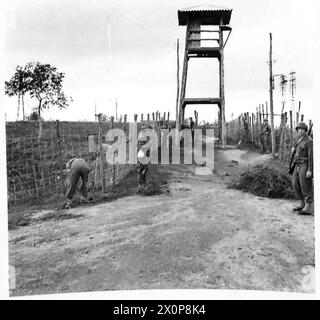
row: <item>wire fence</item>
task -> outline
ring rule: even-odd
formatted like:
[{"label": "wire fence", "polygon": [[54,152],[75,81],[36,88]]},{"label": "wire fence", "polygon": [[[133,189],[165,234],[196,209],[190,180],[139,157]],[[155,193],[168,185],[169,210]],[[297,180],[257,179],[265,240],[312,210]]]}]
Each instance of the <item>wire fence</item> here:
[{"label": "wire fence", "polygon": [[[91,164],[92,169],[89,174],[88,187],[90,191],[105,192],[121,181],[136,166],[132,164],[108,164],[99,150],[102,144],[106,143],[105,138],[106,134],[110,129],[117,128],[122,129],[127,137],[129,133],[129,125],[126,114],[116,122],[113,117],[103,122],[100,115],[97,122],[70,122],[48,121],[43,122],[42,136],[38,140],[38,125],[37,121],[6,122],[7,138],[7,185],[9,206],[20,204],[26,204],[35,200],[42,200],[51,195],[63,195],[68,184],[68,180],[64,170],[66,162],[72,158],[79,157],[90,163],[90,153],[98,151],[98,159]],[[156,130],[165,127],[170,128],[174,127],[175,122],[169,120],[169,112],[161,119],[159,111],[146,116],[142,115],[138,123],[138,114],[134,115],[138,133],[142,124],[149,124]],[[90,140],[94,142],[94,151],[90,145]]]},{"label": "wire fence", "polygon": [[[263,119],[269,119],[270,115],[259,111],[255,113],[243,113],[228,123],[227,124],[227,141],[234,144],[251,143],[261,148],[262,142],[260,138],[260,134],[263,129]],[[275,127],[275,131],[276,151],[282,164],[284,165],[288,163],[290,156],[292,147],[297,140],[297,133],[294,126],[300,121],[305,121],[303,114],[298,114],[293,117],[292,111],[279,114],[280,120],[275,123],[279,123]],[[312,119],[306,122],[310,127],[312,124]],[[312,131],[311,132],[311,136],[313,136]],[[271,138],[270,143],[271,145]]]},{"label": "wire fence", "polygon": [[[8,122],[6,126],[7,134],[7,169],[8,199],[9,205],[24,204],[30,201],[43,199],[51,195],[61,195],[65,193],[68,182],[64,170],[66,162],[74,157],[80,157],[89,162],[91,152],[97,150],[90,150],[90,139],[95,141],[96,147],[104,141],[105,134],[112,128],[119,128],[123,130],[128,138],[129,132],[129,125],[126,115],[116,123],[112,116],[110,121],[83,122],[69,122],[49,121],[43,122],[43,130],[42,137],[38,140],[38,122],[32,121]],[[237,118],[227,123],[227,140],[229,144],[252,143],[261,148],[260,134],[263,124],[263,118],[270,116],[258,110],[256,114],[243,113]],[[89,176],[88,186],[91,191],[104,192],[120,182],[135,166],[131,164],[118,164],[112,165],[105,162],[101,154],[95,162]],[[304,120],[304,116],[293,118],[291,113],[281,113],[280,124],[275,128],[276,146],[279,157],[283,164],[289,159],[290,150],[297,138],[293,124],[299,120]],[[137,124],[138,133],[142,124],[151,125],[157,132],[162,128],[175,129],[175,121],[169,121],[169,113],[161,118],[159,113],[153,113],[146,116],[142,115],[138,122],[138,115],[134,114],[134,120]],[[218,137],[220,136],[220,124],[216,122],[215,126]],[[196,126],[203,129],[207,126]]]},{"label": "wire fence", "polygon": [[[10,138],[7,137],[7,173],[8,199],[9,205],[20,204],[30,200],[41,199],[48,195],[64,194],[68,181],[64,170],[66,162],[73,157],[79,157],[83,158],[89,162],[89,136],[103,134],[113,127],[121,127],[126,133],[128,126],[124,123],[72,123],[55,121],[57,122],[45,122],[42,136],[40,139],[35,135]],[[88,184],[90,190],[104,190],[116,184],[127,175],[133,165],[118,164],[114,165],[107,164],[105,161],[101,161],[101,156],[93,165],[94,169],[90,172]],[[28,126],[27,121],[23,125]]]}]

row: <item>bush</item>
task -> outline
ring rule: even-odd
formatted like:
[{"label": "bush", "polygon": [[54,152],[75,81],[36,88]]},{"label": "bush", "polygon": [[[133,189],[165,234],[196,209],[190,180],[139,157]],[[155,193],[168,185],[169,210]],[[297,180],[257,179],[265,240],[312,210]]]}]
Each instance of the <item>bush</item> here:
[{"label": "bush", "polygon": [[[39,120],[39,116],[38,112],[34,111],[30,114],[30,115],[26,117],[27,119],[28,120],[33,121],[37,121]],[[42,120],[43,120],[42,116],[41,119]]]},{"label": "bush", "polygon": [[246,191],[258,196],[272,198],[286,198],[290,199],[294,198],[294,193],[292,189],[292,185],[290,176],[286,173],[278,169],[264,165],[258,165],[251,168],[247,171],[242,173],[241,174],[238,181],[232,181],[228,187],[231,188]]}]

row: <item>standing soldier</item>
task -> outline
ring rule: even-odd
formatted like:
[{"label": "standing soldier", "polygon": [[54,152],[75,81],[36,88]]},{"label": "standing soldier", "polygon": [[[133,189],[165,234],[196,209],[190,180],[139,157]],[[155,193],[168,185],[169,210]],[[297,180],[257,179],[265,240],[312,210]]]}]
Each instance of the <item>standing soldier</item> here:
[{"label": "standing soldier", "polygon": [[138,179],[139,189],[143,187],[146,183],[146,176],[148,169],[148,164],[143,164],[143,163],[139,161],[146,156],[150,156],[150,150],[147,150],[146,155],[145,153],[142,149],[142,145],[143,147],[148,141],[147,129],[148,129],[146,125],[142,125],[141,129],[138,135],[137,147],[138,155]]},{"label": "standing soldier", "polygon": [[299,206],[295,207],[293,210],[303,215],[312,215],[314,210],[313,205],[313,188],[312,184],[313,168],[313,142],[312,138],[308,134],[308,126],[304,122],[300,122],[296,128],[297,132],[298,130],[299,139],[295,147],[293,147],[294,158],[293,183],[293,188],[295,192],[297,198],[300,202]]},{"label": "standing soldier", "polygon": [[269,124],[267,119],[264,119],[263,124],[262,132],[259,134],[260,138],[261,146],[261,152],[264,153],[266,152],[270,152],[270,142],[271,128]]},{"label": "standing soldier", "polygon": [[189,120],[189,124],[191,131],[192,142],[192,146],[194,146],[194,134],[195,126],[195,122],[194,122],[192,117],[190,117]]},{"label": "standing soldier", "polygon": [[240,142],[239,140],[238,144],[247,143],[245,144],[249,143],[249,129],[247,120],[244,116],[242,119],[241,133]]}]

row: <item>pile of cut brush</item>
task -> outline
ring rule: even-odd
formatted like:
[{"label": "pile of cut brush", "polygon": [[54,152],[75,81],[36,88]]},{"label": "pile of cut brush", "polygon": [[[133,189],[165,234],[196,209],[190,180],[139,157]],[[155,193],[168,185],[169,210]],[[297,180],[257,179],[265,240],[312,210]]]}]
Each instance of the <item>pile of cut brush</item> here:
[{"label": "pile of cut brush", "polygon": [[164,185],[165,183],[162,182],[158,179],[154,179],[153,177],[153,179],[146,184],[147,185],[141,186],[139,187],[137,193],[143,196],[148,196],[159,195],[165,192],[165,191],[168,192],[168,190],[165,190]]},{"label": "pile of cut brush", "polygon": [[245,191],[261,197],[276,198],[281,198],[294,199],[294,193],[292,189],[292,185],[290,176],[286,173],[276,168],[263,165],[257,165],[253,167],[242,173],[241,172],[239,179],[230,183],[228,187],[231,188]]}]

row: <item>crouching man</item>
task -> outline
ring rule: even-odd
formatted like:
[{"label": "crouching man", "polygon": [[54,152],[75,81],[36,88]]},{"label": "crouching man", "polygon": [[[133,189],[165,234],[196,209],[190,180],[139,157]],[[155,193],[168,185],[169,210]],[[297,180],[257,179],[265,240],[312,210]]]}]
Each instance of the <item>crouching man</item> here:
[{"label": "crouching man", "polygon": [[67,209],[71,208],[73,198],[76,191],[78,182],[81,177],[82,184],[80,190],[81,195],[80,202],[85,203],[89,202],[87,187],[88,177],[89,177],[90,167],[88,163],[84,159],[80,158],[72,158],[67,162],[66,166],[67,172],[69,175],[69,182],[67,191],[66,195],[67,201],[65,208]]},{"label": "crouching man", "polygon": [[312,138],[308,134],[308,126],[304,122],[300,122],[296,128],[300,137],[296,146],[294,158],[295,167],[293,173],[293,188],[295,192],[297,198],[301,203],[292,210],[296,211],[302,215],[312,215],[314,210],[313,201],[313,187],[312,183],[313,171],[313,142]]}]

